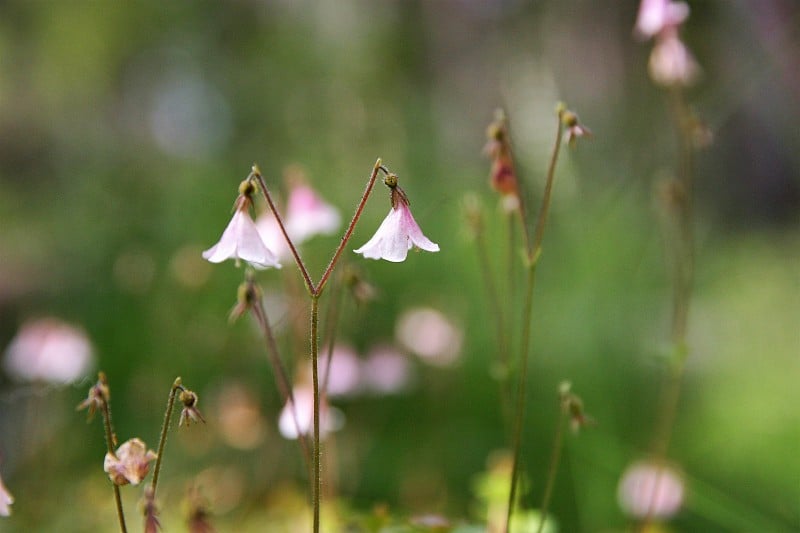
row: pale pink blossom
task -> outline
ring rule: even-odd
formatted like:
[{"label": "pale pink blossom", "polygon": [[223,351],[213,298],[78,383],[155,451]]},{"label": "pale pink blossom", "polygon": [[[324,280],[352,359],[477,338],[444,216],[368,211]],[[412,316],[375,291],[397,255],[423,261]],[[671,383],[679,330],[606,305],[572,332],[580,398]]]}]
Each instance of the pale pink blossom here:
[{"label": "pale pink blossom", "polygon": [[290,191],[288,198],[286,216],[286,229],[295,246],[318,234],[329,235],[337,231],[340,226],[341,220],[338,210],[322,200],[310,186],[304,184],[294,185]]},{"label": "pale pink blossom", "polygon": [[[337,344],[333,347],[331,361],[328,364],[327,349],[325,355],[320,356],[318,366],[320,383],[327,385],[326,394],[331,397],[351,396],[359,391],[360,383],[360,361],[357,353],[352,347],[344,344]],[[307,364],[306,377],[309,382],[312,376],[311,364]],[[328,369],[331,370],[328,376]]]},{"label": "pale pink blossom", "polygon": [[399,393],[408,387],[412,377],[411,365],[408,357],[392,346],[380,346],[372,349],[361,367],[362,380],[363,386],[371,392],[379,395]]},{"label": "pale pink blossom", "polygon": [[396,336],[400,343],[417,355],[424,361],[435,366],[448,366],[454,363],[459,357],[463,339],[463,333],[451,320],[438,310],[424,307],[419,307],[408,310],[401,315],[396,326]]},{"label": "pale pink blossom", "polygon": [[85,376],[92,366],[94,357],[91,343],[83,330],[54,318],[45,318],[26,321],[12,340],[5,353],[4,368],[14,378],[26,381],[43,381],[51,383],[64,384],[71,383]]},{"label": "pale pink blossom", "polygon": [[[298,432],[305,435],[311,433],[313,429],[313,389],[308,385],[299,385],[292,390],[296,406],[295,414],[292,410],[292,402],[287,402],[281,412],[278,424],[280,433],[286,438],[293,440],[298,438]],[[320,438],[323,439],[328,433],[339,430],[344,425],[344,416],[339,410],[329,406],[325,401],[321,399],[320,410]]]},{"label": "pale pink blossom", "polygon": [[439,246],[425,237],[413,217],[406,201],[401,200],[395,202],[389,213],[371,239],[361,247],[353,251],[371,259],[384,259],[391,262],[401,262],[405,260],[409,249],[414,247],[431,252],[436,252],[440,250]]},{"label": "pale pink blossom", "polygon": [[670,467],[653,462],[645,461],[637,461],[628,467],[623,474],[618,487],[617,495],[619,504],[623,511],[634,518],[669,518],[679,511],[684,499],[684,486],[681,476]]},{"label": "pale pink blossom", "polygon": [[235,259],[238,265],[239,260],[243,260],[258,268],[281,268],[278,258],[266,245],[248,212],[249,201],[240,201],[230,222],[224,231],[218,243],[209,249],[203,252],[202,257],[213,263],[219,263],[228,259]]},{"label": "pale pink blossom", "polygon": [[677,30],[670,30],[659,37],[651,52],[648,68],[651,78],[657,83],[664,86],[689,86],[699,77],[700,69],[692,54],[678,36]]},{"label": "pale pink blossom", "polygon": [[5,486],[1,477],[0,479],[0,516],[8,517],[11,513],[10,505],[14,503],[14,499],[13,497]]},{"label": "pale pink blossom", "polygon": [[276,218],[270,210],[258,216],[255,222],[257,230],[263,241],[269,250],[273,251],[279,259],[287,259],[291,258],[291,251],[282,232],[279,224]]},{"label": "pale pink blossom", "polygon": [[147,474],[149,470],[149,463],[157,458],[157,454],[151,450],[147,450],[145,443],[136,437],[122,444],[114,453],[108,452],[105,457],[104,464],[104,470],[115,485],[125,485],[129,483],[137,486]]},{"label": "pale pink blossom", "polygon": [[669,0],[642,0],[639,9],[634,29],[634,33],[639,37],[643,39],[649,39],[659,34],[664,30],[670,28],[675,28],[685,21],[689,15],[689,7],[686,3]]}]

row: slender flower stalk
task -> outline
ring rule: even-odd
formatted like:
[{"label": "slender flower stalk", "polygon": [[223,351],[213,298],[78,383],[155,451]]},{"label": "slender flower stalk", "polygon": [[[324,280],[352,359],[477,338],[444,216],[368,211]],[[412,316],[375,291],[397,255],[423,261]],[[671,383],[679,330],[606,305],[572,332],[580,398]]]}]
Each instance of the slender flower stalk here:
[{"label": "slender flower stalk", "polygon": [[[665,213],[664,224],[665,235],[669,234],[670,226],[677,226],[675,233],[677,237],[665,248],[672,267],[673,292],[672,297],[671,340],[672,348],[668,368],[662,386],[651,453],[656,463],[662,463],[666,461],[679,404],[686,359],[688,355],[687,336],[694,267],[694,250],[692,194],[693,180],[693,133],[689,126],[691,112],[685,102],[680,87],[674,87],[671,92],[671,108],[678,138],[679,154],[678,179],[669,184],[670,193],[662,192],[662,202]],[[641,531],[645,530],[653,518],[659,486],[662,480],[660,475],[657,480],[648,512],[641,524]]]},{"label": "slender flower stalk", "polygon": [[182,384],[181,378],[177,377],[174,381],[171,387],[163,422],[159,442],[156,462],[150,487],[152,494],[152,498],[155,499],[157,486],[166,442],[171,421],[171,417],[176,397],[180,391],[184,390]]},{"label": "slender flower stalk", "polygon": [[318,347],[319,340],[318,335],[319,313],[319,295],[313,294],[311,300],[311,313],[310,336],[312,367],[313,403],[314,461],[313,494],[313,533],[319,533],[320,521],[321,478],[320,451],[320,395],[318,369]]},{"label": "slender flower stalk", "polygon": [[299,442],[307,468],[311,468],[311,458],[305,433],[302,432],[297,413],[297,408],[292,389],[286,370],[281,359],[276,341],[261,299],[256,297],[251,303],[251,310],[264,336],[269,359],[272,366],[276,382],[284,403],[290,405],[290,410],[297,433]]},{"label": "slender flower stalk", "polygon": [[560,461],[563,444],[564,427],[566,424],[567,414],[563,408],[560,412],[556,432],[554,438],[550,461],[548,468],[548,474],[544,494],[540,508],[540,518],[537,533],[543,533],[551,498]]},{"label": "slender flower stalk", "polygon": [[530,341],[533,295],[536,277],[536,269],[541,252],[541,246],[550,205],[554,176],[562,141],[562,124],[566,110],[561,104],[558,109],[556,137],[547,172],[545,188],[532,242],[527,240],[526,259],[527,276],[526,280],[525,301],[523,309],[523,326],[521,340],[514,429],[513,434],[513,461],[505,530],[510,533],[510,525],[514,510],[516,495],[516,488],[519,477],[522,433],[525,415],[525,406],[527,375],[530,349]]},{"label": "slender flower stalk", "polygon": [[[116,437],[113,431],[109,401],[110,401],[110,396],[107,379],[105,373],[101,372],[98,375],[98,383],[93,389],[97,389],[99,392],[96,397],[103,416],[105,436],[108,452],[113,455],[116,444]],[[121,533],[127,533],[127,529],[125,519],[123,507],[121,499],[120,488],[116,483],[112,483],[114,491],[115,503]],[[89,405],[90,412],[91,414],[93,406]],[[90,398],[93,396],[90,391]]]}]

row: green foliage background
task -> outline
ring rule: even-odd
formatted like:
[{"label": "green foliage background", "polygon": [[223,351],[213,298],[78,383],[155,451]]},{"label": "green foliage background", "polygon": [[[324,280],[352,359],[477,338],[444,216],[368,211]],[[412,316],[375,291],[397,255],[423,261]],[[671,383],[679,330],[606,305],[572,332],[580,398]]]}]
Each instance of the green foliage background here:
[{"label": "green foliage background", "polygon": [[[648,45],[631,37],[637,2],[412,1],[38,2],[12,1],[0,3],[0,346],[6,346],[26,317],[53,315],[84,326],[111,381],[116,429],[122,440],[138,435],[154,447],[169,387],[177,374],[205,400],[227,383],[243,383],[255,391],[268,427],[263,446],[249,452],[230,448],[216,434],[212,406],[207,427],[172,434],[165,460],[163,500],[165,531],[180,530],[180,502],[188,481],[211,466],[233,474],[244,495],[216,519],[221,530],[259,529],[301,505],[305,481],[298,451],[276,433],[275,419],[281,405],[256,331],[245,320],[229,327],[226,318],[242,275],[231,263],[211,268],[198,258],[224,228],[239,183],[255,160],[278,190],[284,166],[299,162],[316,188],[348,218],[377,156],[400,175],[421,226],[443,251],[417,255],[398,265],[350,257],[379,289],[381,298],[364,312],[347,314],[340,335],[361,350],[393,339],[396,317],[409,306],[430,305],[452,317],[466,332],[460,362],[447,370],[416,364],[417,385],[406,395],[340,401],[348,423],[336,437],[339,495],[351,512],[368,514],[383,502],[396,517],[432,512],[476,522],[473,481],[505,441],[491,365],[496,347],[476,256],[460,207],[466,191],[483,195],[496,274],[502,272],[509,253],[504,219],[487,184],[488,163],[481,153],[486,125],[498,105],[509,111],[520,168],[534,197],[539,198],[558,100],[565,100],[595,133],[593,140],[565,153],[557,173],[554,203],[537,284],[530,393],[524,455],[531,486],[525,505],[538,506],[557,415],[557,384],[568,378],[599,425],[568,439],[552,508],[564,531],[620,530],[628,523],[616,504],[616,483],[626,465],[646,452],[652,433],[662,367],[658,358],[668,337],[669,286],[652,194],[654,180],[675,172],[676,148],[665,95],[647,79]],[[782,531],[800,527],[799,411],[800,236],[798,6],[791,1],[758,2],[694,1],[684,35],[703,68],[703,78],[687,97],[715,133],[715,143],[697,156],[697,279],[690,321],[691,354],[670,455],[687,476],[687,505],[672,526],[685,531]],[[104,446],[98,420],[88,426],[74,409],[93,379],[65,388],[16,384],[3,374],[0,378],[0,472],[17,501],[0,531],[64,531],[113,530],[113,499],[101,467]],[[384,190],[375,192],[349,248],[365,242],[386,212]],[[339,237],[319,238],[303,250],[313,272],[321,272]],[[297,272],[287,263],[282,271],[259,274],[265,286],[276,291]],[[130,526],[136,530],[137,490],[126,490]]]}]

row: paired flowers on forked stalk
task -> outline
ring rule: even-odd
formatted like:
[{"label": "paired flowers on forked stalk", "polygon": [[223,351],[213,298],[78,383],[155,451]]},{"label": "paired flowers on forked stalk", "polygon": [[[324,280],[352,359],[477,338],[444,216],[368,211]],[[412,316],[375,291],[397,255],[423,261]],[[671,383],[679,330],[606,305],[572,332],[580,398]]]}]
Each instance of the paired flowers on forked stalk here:
[{"label": "paired flowers on forked stalk", "polygon": [[[240,188],[240,197],[236,205],[241,220],[232,221],[218,244],[203,254],[211,262],[220,262],[226,258],[244,259],[258,266],[277,266],[272,253],[268,257],[263,250],[268,250],[260,236],[252,240],[251,221],[245,212],[252,203],[251,197],[257,186],[262,194],[301,274],[310,299],[310,356],[312,372],[311,395],[311,419],[304,429],[301,424],[289,380],[283,371],[274,337],[261,301],[260,291],[252,280],[252,273],[248,273],[245,283],[240,290],[237,304],[229,316],[234,320],[249,311],[253,312],[264,334],[267,348],[286,404],[291,406],[286,412],[284,425],[295,432],[302,448],[310,459],[311,496],[313,505],[313,532],[320,531],[321,473],[321,417],[324,406],[320,395],[319,362],[319,300],[360,218],[380,172],[384,172],[386,185],[390,188],[392,208],[373,238],[355,252],[374,259],[384,259],[394,262],[403,261],[412,247],[434,252],[440,247],[425,237],[411,214],[407,197],[397,184],[397,175],[388,171],[379,158],[375,163],[355,212],[321,277],[315,283],[297,248],[298,241],[314,233],[327,232],[338,222],[331,211],[308,189],[295,190],[296,203],[290,202],[290,213],[304,213],[296,225],[284,220],[277,208],[263,176],[255,164]],[[306,432],[314,448],[306,449]],[[254,248],[257,253],[244,253]]]},{"label": "paired flowers on forked stalk", "polygon": [[384,259],[391,262],[401,262],[405,260],[408,252],[412,247],[431,252],[436,252],[440,251],[439,245],[431,241],[424,235],[413,217],[409,207],[409,201],[404,191],[399,187],[397,174],[387,173],[383,181],[391,191],[391,208],[389,213],[370,240],[354,252],[360,254],[369,259]]},{"label": "paired flowers on forked stalk", "polygon": [[281,268],[278,258],[265,244],[254,222],[249,213],[250,208],[253,204],[252,197],[256,189],[255,185],[250,179],[246,179],[239,186],[239,195],[234,205],[234,214],[230,222],[224,231],[218,243],[209,249],[203,252],[202,257],[213,263],[219,263],[229,259],[235,259],[237,266],[242,259],[259,269],[271,267],[276,268]]}]

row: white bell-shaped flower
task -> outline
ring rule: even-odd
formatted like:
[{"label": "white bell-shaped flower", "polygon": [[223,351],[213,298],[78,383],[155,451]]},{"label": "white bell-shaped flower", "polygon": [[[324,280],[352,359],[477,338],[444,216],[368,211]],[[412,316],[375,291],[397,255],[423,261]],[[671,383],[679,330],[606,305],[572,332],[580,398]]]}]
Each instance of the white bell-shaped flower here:
[{"label": "white bell-shaped flower", "polygon": [[401,262],[405,260],[409,249],[414,247],[431,252],[437,252],[441,249],[437,244],[429,240],[422,232],[419,226],[414,219],[405,198],[401,196],[393,201],[393,207],[372,238],[361,247],[353,251],[371,259],[384,259],[391,262]]},{"label": "white bell-shaped flower", "polygon": [[219,263],[228,259],[243,260],[258,268],[281,268],[278,258],[266,245],[248,212],[249,201],[239,201],[233,217],[223,233],[218,243],[209,249],[203,252],[202,257],[213,263]]}]

